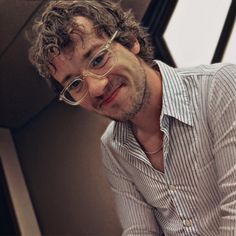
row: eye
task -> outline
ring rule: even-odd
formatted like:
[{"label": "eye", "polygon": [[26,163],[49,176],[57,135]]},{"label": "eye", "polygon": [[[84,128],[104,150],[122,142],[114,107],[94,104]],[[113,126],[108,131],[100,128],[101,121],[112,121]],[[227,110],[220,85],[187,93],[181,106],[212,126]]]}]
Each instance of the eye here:
[{"label": "eye", "polygon": [[103,50],[101,51],[96,55],[95,56],[91,61],[89,64],[89,68],[94,69],[98,69],[103,67],[106,63],[109,58],[108,54],[109,54],[108,50]]},{"label": "eye", "polygon": [[74,80],[70,85],[68,88],[68,91],[71,92],[76,91],[77,92],[81,91],[82,87],[83,87],[83,83],[82,80],[76,79],[78,80]]}]

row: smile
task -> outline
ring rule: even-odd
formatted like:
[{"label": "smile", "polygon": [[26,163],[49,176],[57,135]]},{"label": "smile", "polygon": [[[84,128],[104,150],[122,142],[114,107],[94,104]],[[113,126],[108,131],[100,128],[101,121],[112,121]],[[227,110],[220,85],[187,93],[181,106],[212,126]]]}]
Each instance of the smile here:
[{"label": "smile", "polygon": [[120,86],[116,88],[116,89],[112,91],[112,93],[107,96],[103,101],[100,106],[103,107],[101,106],[105,106],[109,104],[113,101],[114,101],[117,96],[119,92],[121,87],[123,86],[121,84]]}]

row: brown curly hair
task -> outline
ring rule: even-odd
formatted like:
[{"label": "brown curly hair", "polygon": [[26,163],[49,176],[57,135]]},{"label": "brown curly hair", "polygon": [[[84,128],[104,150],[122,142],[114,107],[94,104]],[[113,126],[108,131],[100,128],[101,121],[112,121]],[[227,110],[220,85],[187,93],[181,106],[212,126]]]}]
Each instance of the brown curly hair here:
[{"label": "brown curly hair", "polygon": [[115,40],[127,48],[132,48],[136,37],[141,46],[141,49],[139,55],[144,61],[151,65],[153,60],[153,47],[149,35],[145,29],[137,23],[134,16],[131,11],[123,11],[121,8],[119,3],[114,3],[107,0],[96,1],[96,0],[59,1],[53,0],[48,3],[44,9],[43,13],[37,18],[36,18],[29,36],[31,44],[29,51],[29,58],[31,62],[37,69],[41,76],[49,80],[55,86],[55,81],[50,75],[49,65],[53,66],[52,61],[53,57],[60,54],[61,51],[66,48],[71,48],[73,49],[75,41],[71,36],[72,30],[82,37],[83,31],[81,27],[74,20],[74,16],[84,16],[91,20],[95,26],[96,32],[99,35],[105,34],[110,37],[117,29],[119,32]]}]

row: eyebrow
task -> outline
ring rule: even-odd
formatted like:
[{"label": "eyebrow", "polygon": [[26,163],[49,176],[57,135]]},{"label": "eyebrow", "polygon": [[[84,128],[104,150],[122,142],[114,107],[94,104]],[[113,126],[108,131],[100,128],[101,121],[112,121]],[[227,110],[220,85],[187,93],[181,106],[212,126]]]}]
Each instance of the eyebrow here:
[{"label": "eyebrow", "polygon": [[65,76],[61,82],[62,85],[64,86],[65,83],[71,79],[71,77],[74,77],[72,76],[74,75],[70,74],[66,76]]},{"label": "eyebrow", "polygon": [[[82,57],[83,62],[85,60],[87,60],[91,57],[92,53],[93,52],[98,48],[104,47],[103,46],[107,43],[101,44],[102,43],[98,43],[93,45],[88,49],[87,53],[86,51]],[[61,84],[63,85],[73,77],[76,75],[73,74],[69,74],[67,75],[62,79]]]}]

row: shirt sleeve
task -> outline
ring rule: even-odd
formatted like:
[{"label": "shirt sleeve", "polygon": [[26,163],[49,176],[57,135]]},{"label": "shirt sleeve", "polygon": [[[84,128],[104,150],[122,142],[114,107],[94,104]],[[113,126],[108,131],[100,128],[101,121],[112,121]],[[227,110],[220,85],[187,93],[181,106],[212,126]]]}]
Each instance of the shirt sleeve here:
[{"label": "shirt sleeve", "polygon": [[117,211],[118,216],[123,230],[122,236],[159,236],[163,235],[154,216],[152,208],[147,204],[141,195],[136,188],[134,184],[128,176],[115,158],[111,153],[107,147],[102,143],[103,160],[107,177],[110,184],[111,189],[114,194]]},{"label": "shirt sleeve", "polygon": [[213,152],[216,164],[218,179],[218,184],[221,198],[220,205],[220,219],[219,236],[231,236],[236,235],[236,65],[226,65],[219,70],[214,77],[212,88],[210,92],[210,116],[210,126],[212,131],[214,144],[213,148]]}]

